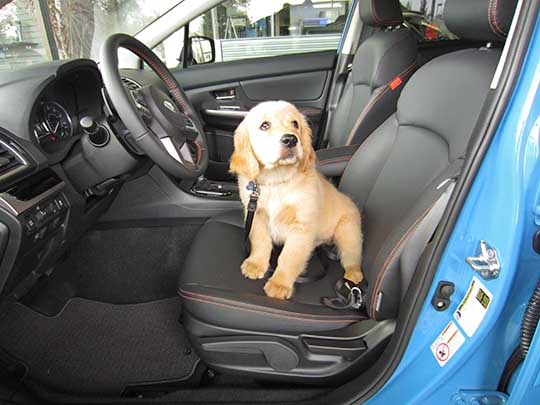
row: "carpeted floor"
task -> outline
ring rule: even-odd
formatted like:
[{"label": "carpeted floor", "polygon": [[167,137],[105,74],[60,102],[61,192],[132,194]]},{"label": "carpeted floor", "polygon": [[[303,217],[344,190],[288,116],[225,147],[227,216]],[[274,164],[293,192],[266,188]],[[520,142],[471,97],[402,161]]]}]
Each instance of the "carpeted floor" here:
[{"label": "carpeted floor", "polygon": [[30,294],[24,303],[47,315],[54,315],[70,297],[80,297],[102,302],[120,304],[146,302],[176,296],[177,280],[192,241],[200,226],[199,224],[183,224],[174,227],[122,228],[89,231],[71,250],[69,255],[55,270],[52,276]]},{"label": "carpeted floor", "polygon": [[180,300],[176,297],[142,304],[118,305],[97,302],[79,298],[71,299],[59,314],[53,317],[47,317],[19,303],[7,302],[3,304],[0,319],[0,346],[14,357],[24,362],[28,369],[27,377],[52,390],[82,394],[120,395],[127,385],[145,382],[157,382],[165,379],[170,380],[184,379],[190,376],[199,360],[191,349],[181,326],[177,321],[180,310]]}]

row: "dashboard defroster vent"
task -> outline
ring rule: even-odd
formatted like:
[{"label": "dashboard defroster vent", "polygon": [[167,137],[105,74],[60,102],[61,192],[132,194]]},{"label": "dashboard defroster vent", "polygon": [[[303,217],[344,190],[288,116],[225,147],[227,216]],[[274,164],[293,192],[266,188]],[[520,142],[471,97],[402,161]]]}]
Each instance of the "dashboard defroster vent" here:
[{"label": "dashboard defroster vent", "polygon": [[132,79],[122,76],[121,79],[125,87],[127,87],[129,90],[134,91],[138,90],[143,87],[142,86],[141,84],[137,82]]}]

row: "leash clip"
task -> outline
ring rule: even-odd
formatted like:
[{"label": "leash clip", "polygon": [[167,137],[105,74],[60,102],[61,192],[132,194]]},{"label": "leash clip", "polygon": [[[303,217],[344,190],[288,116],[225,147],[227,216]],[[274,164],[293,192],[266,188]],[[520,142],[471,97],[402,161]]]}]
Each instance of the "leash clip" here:
[{"label": "leash clip", "polygon": [[250,180],[247,185],[246,188],[246,190],[250,191],[252,196],[254,195],[258,197],[259,195],[259,191],[258,186],[256,182],[252,180]]},{"label": "leash clip", "polygon": [[363,299],[362,290],[357,286],[355,286],[350,289],[349,298],[349,306],[355,309],[360,309],[363,305]]},{"label": "leash clip", "polygon": [[362,309],[364,306],[364,293],[367,289],[367,283],[364,281],[357,285],[346,279],[340,279],[335,286],[336,297],[323,297],[321,302],[325,305],[333,309]]},{"label": "leash clip", "polygon": [[250,197],[247,208],[249,212],[255,212],[257,207],[257,202],[260,195],[259,189],[258,188],[257,183],[251,180],[246,186],[246,190],[250,191]]}]

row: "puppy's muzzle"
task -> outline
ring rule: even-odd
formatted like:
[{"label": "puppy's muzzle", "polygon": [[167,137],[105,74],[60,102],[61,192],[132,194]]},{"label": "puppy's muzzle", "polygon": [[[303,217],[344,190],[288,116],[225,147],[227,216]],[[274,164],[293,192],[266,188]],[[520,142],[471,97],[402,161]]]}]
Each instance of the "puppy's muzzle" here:
[{"label": "puppy's muzzle", "polygon": [[298,143],[298,139],[295,135],[291,134],[286,134],[282,136],[280,141],[285,147],[290,149],[294,148],[297,144]]}]

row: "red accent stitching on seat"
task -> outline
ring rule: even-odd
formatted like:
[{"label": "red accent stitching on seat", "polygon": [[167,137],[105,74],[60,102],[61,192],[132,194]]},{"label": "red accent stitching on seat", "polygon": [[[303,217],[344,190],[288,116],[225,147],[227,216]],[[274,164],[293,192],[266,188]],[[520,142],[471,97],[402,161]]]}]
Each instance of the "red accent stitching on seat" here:
[{"label": "red accent stitching on seat", "polygon": [[395,259],[395,255],[401,248],[410,238],[414,233],[419,225],[421,221],[429,212],[432,209],[436,202],[435,202],[422,213],[409,228],[406,233],[402,236],[389,255],[386,259],[381,270],[378,274],[373,292],[371,296],[371,318],[376,320],[375,308],[377,299],[375,298],[380,290],[382,282],[384,278],[388,269]]},{"label": "red accent stitching on seat", "polygon": [[[340,323],[357,322],[367,318],[365,317],[359,317],[355,319],[335,319],[331,320],[325,319],[307,319],[291,316],[281,315],[273,313],[265,312],[243,307],[239,306],[229,305],[225,304],[188,296],[184,294],[179,290],[179,295],[189,300],[203,302],[209,304],[216,305],[221,307],[228,308],[237,309],[241,311],[246,311],[256,313],[263,315],[272,316],[280,318],[292,319],[296,321],[307,322]],[[308,316],[308,314],[301,314],[304,316]]]},{"label": "red accent stitching on seat", "polygon": [[502,38],[506,38],[506,32],[500,28],[500,26],[498,23],[497,18],[498,0],[490,0],[488,6],[488,23],[493,33]]},{"label": "red accent stitching on seat", "polygon": [[[333,322],[354,322],[359,320],[366,319],[366,317],[360,315],[354,320],[349,320],[354,315],[317,315],[293,312],[259,306],[254,304],[242,303],[226,299],[225,298],[213,297],[203,294],[187,291],[179,287],[178,292],[182,297],[212,304],[220,305],[215,301],[219,301],[227,307],[238,309],[243,309],[251,311],[260,312],[268,315],[279,316],[296,319],[296,318],[288,314],[293,314],[301,316],[300,320],[304,320],[305,317],[315,318],[310,321]],[[258,309],[245,308],[247,306]],[[334,318],[332,319],[320,319],[322,318]],[[278,313],[286,314],[288,315],[281,315]],[[201,298],[195,298],[197,297],[203,297]],[[214,300],[213,302],[208,300]]]},{"label": "red accent stitching on seat", "polygon": [[320,159],[319,164],[329,164],[335,162],[344,161],[348,161],[353,157],[351,156],[343,156],[341,157],[329,158],[327,159],[321,160]]},{"label": "red accent stitching on seat", "polygon": [[[361,112],[346,141],[346,145],[350,145],[358,128],[363,120],[367,115],[370,110],[383,96],[391,87],[387,84],[384,90],[375,97],[371,99]],[[403,79],[415,68],[417,62],[414,62],[409,66],[397,76]]]},{"label": "red accent stitching on seat", "polygon": [[497,13],[499,4],[499,0],[495,0],[494,6],[493,21],[494,24],[497,29],[503,37],[506,37],[507,36],[507,32],[505,32],[500,26],[497,17]]}]

